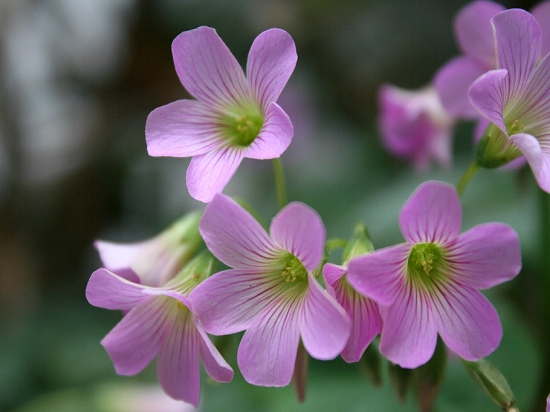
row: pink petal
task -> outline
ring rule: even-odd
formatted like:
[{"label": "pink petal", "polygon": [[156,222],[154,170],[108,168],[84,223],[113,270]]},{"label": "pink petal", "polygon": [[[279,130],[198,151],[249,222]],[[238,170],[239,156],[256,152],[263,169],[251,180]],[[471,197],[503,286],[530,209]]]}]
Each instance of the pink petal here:
[{"label": "pink petal", "polygon": [[199,343],[200,337],[193,322],[191,313],[187,308],[183,309],[178,308],[175,301],[170,301],[170,318],[171,328],[159,352],[157,363],[157,374],[159,382],[165,392],[172,398],[190,403],[196,407],[199,401],[200,383],[199,354]]},{"label": "pink petal", "polygon": [[342,357],[345,361],[350,363],[359,361],[365,350],[372,340],[380,331],[381,325],[378,305],[370,299],[361,295],[349,286],[345,277],[341,276],[345,273],[345,270],[338,266],[330,264],[326,264],[323,269],[323,273],[326,281],[327,289],[343,308],[351,319],[351,329],[350,336],[346,345],[342,352]]},{"label": "pink petal", "polygon": [[491,70],[480,77],[472,84],[469,90],[470,101],[485,118],[496,125],[507,135],[507,130],[505,124],[503,114],[507,101],[505,95],[505,86],[508,73],[506,70]]},{"label": "pink petal", "polygon": [[309,283],[308,292],[304,300],[303,310],[300,322],[300,326],[301,334],[304,346],[309,354],[314,358],[324,360],[333,359],[341,353],[347,342],[350,334],[351,324],[349,317],[343,308],[325,291],[321,287],[313,276],[309,274]]},{"label": "pink petal", "polygon": [[506,102],[514,100],[526,87],[529,82],[534,69],[540,57],[542,40],[542,36],[540,28],[534,17],[526,11],[519,9],[510,9],[497,14],[493,17],[492,22],[494,29],[497,49],[498,61],[498,69],[507,69],[509,74],[506,81],[505,98]]},{"label": "pink petal", "polygon": [[394,302],[403,286],[406,266],[408,257],[410,253],[412,246],[407,243],[380,249],[366,255],[360,256],[353,259],[349,262],[347,278],[349,283],[360,293],[373,299],[383,305],[390,305]]},{"label": "pink petal", "polygon": [[273,242],[266,232],[251,214],[246,211],[234,201],[228,197],[220,194],[215,196],[205,210],[199,226],[201,234],[207,246],[217,258],[227,265],[233,268],[257,271],[263,268],[277,268],[281,266],[280,259],[282,252]]},{"label": "pink petal", "polygon": [[262,108],[265,111],[270,102],[277,100],[279,96],[291,75],[295,67],[297,59],[296,47],[292,38],[288,33],[280,29],[270,29],[262,33],[254,40],[249,53],[247,65],[247,75],[250,86]]},{"label": "pink petal", "polygon": [[98,240],[94,242],[94,246],[97,250],[104,266],[108,269],[114,272],[118,270],[125,269],[129,267],[132,261],[148,243],[148,241],[131,244],[120,244],[112,242]]},{"label": "pink petal", "polygon": [[99,269],[92,273],[86,288],[86,297],[90,304],[107,309],[122,310],[129,310],[149,299],[150,295],[144,293],[145,287],[127,280],[105,269]]},{"label": "pink petal", "polygon": [[455,188],[447,183],[435,181],[429,181],[420,185],[407,201],[401,210],[399,220],[401,230],[406,240],[411,243],[444,243],[457,237],[460,232],[462,217],[462,210],[459,198]]},{"label": "pink petal", "polygon": [[189,93],[215,110],[234,105],[252,98],[248,84],[240,65],[213,28],[205,27],[200,27],[193,30],[183,32],[175,38],[172,44],[172,50],[176,72],[181,82]]},{"label": "pink petal", "polygon": [[531,14],[535,17],[540,26],[542,35],[542,46],[541,55],[544,56],[550,52],[550,2],[544,1],[537,5],[531,10]]},{"label": "pink petal", "polygon": [[517,233],[507,225],[498,223],[489,223],[476,226],[461,235],[455,244],[449,248],[449,255],[448,259],[454,278],[477,289],[487,289],[506,281],[513,279],[519,272],[521,268],[521,252],[519,240]]},{"label": "pink petal", "polygon": [[288,285],[280,275],[248,272],[240,270],[228,270],[218,273],[202,282],[190,293],[189,297],[194,311],[207,332],[216,335],[225,335],[241,331],[248,328],[260,314],[277,301]]},{"label": "pink petal", "polygon": [[475,1],[464,7],[458,14],[455,20],[455,31],[458,42],[463,51],[482,65],[487,70],[496,68],[496,53],[491,22],[491,18],[505,9],[502,5],[489,1]]},{"label": "pink petal", "polygon": [[228,147],[220,150],[215,150],[192,158],[186,176],[187,185],[190,195],[197,200],[208,203],[213,198],[216,193],[221,193],[238,168],[243,158],[243,151],[239,149],[235,149]]},{"label": "pink petal", "polygon": [[133,375],[145,368],[159,351],[172,325],[169,314],[172,303],[171,299],[166,297],[156,297],[137,306],[129,312],[101,342],[111,358],[114,364],[116,372],[121,375]]},{"label": "pink petal", "polygon": [[188,157],[203,154],[212,150],[222,148],[224,138],[221,134],[218,115],[202,102],[193,100],[179,100],[158,108],[151,112],[147,118],[145,130],[148,154],[154,156]]},{"label": "pink petal", "polygon": [[209,376],[217,382],[230,382],[232,379],[234,374],[232,369],[228,363],[223,358],[217,349],[213,344],[210,339],[201,327],[197,326],[197,330],[200,335],[200,352],[204,367]]},{"label": "pink petal", "polygon": [[302,203],[295,202],[286,206],[275,216],[270,227],[270,233],[275,243],[283,249],[288,251],[298,258],[307,270],[313,270],[319,265],[324,251],[325,233],[325,229],[321,218],[315,210]]},{"label": "pink petal", "polygon": [[249,147],[245,149],[245,157],[256,159],[270,159],[279,157],[288,147],[292,140],[294,133],[293,125],[290,119],[280,106],[273,102],[268,105],[265,117],[264,124],[259,134]]},{"label": "pink petal", "polygon": [[546,192],[550,192],[550,151],[547,149],[543,152],[540,142],[532,135],[524,133],[513,134],[510,138],[513,142],[521,151],[524,155],[540,187]]},{"label": "pink petal", "polygon": [[444,342],[456,353],[465,360],[474,361],[489,355],[497,348],[502,336],[502,328],[496,310],[480,292],[470,287],[456,284],[448,284],[440,287],[439,292],[432,294],[435,316],[439,333]]},{"label": "pink petal", "polygon": [[240,344],[237,357],[239,368],[246,381],[254,385],[267,386],[285,386],[289,384],[292,377],[300,335],[299,324],[299,318],[301,311],[302,300],[300,296],[293,298],[288,296],[267,307],[258,319],[245,333]]},{"label": "pink petal", "polygon": [[468,91],[472,83],[487,70],[477,62],[469,57],[464,56],[460,56],[451,60],[438,70],[434,78],[434,83],[442,103],[445,108],[451,115],[467,119],[479,117],[479,113],[472,105],[469,98]]},{"label": "pink petal", "polygon": [[387,308],[383,322],[379,351],[391,361],[405,368],[415,368],[427,362],[433,354],[437,339],[437,326],[429,298],[424,290],[415,290],[410,283],[402,287],[393,305]]}]

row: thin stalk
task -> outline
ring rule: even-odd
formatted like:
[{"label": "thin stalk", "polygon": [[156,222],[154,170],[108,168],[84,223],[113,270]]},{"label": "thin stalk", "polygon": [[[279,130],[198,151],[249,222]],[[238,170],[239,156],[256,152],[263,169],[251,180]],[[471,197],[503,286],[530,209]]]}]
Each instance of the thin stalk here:
[{"label": "thin stalk", "polygon": [[274,173],[275,177],[275,181],[277,196],[278,206],[280,210],[288,203],[286,189],[284,171],[281,159],[279,158],[274,158],[273,161]]},{"label": "thin stalk", "polygon": [[466,170],[462,176],[456,187],[459,195],[460,196],[462,195],[467,185],[471,179],[476,173],[479,169],[480,171],[480,166],[474,161]]}]

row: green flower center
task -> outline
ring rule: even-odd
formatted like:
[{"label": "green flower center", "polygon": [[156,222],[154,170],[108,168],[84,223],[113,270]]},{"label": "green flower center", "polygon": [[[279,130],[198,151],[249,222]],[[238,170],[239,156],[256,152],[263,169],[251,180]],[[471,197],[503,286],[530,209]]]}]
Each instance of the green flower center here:
[{"label": "green flower center", "polygon": [[307,281],[307,271],[301,262],[295,255],[289,254],[281,274],[286,282]]},{"label": "green flower center", "polygon": [[407,264],[408,278],[414,283],[431,289],[432,286],[447,277],[447,267],[442,250],[439,246],[433,243],[421,243],[414,246],[410,253]]},{"label": "green flower center", "polygon": [[264,117],[256,108],[252,108],[233,115],[226,115],[221,120],[221,124],[225,135],[228,141],[233,145],[241,147],[248,147],[257,137],[264,123]]}]

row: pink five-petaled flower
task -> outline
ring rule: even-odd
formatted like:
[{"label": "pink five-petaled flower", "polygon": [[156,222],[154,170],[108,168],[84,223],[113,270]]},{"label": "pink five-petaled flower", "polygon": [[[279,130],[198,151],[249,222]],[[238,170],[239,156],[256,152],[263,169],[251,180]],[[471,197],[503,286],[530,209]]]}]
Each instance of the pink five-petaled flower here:
[{"label": "pink five-petaled flower", "polygon": [[200,321],[208,332],[217,335],[224,335],[246,330],[239,347],[237,358],[239,367],[245,379],[252,384],[266,386],[286,386],[290,381],[293,373],[300,337],[308,353],[315,358],[325,360],[335,358],[343,349],[349,336],[350,322],[345,312],[329,294],[323,290],[311,272],[320,264],[323,255],[325,235],[324,225],[316,212],[301,203],[288,204],[273,220],[270,229],[270,236],[251,215],[228,197],[218,194],[207,207],[200,223],[200,231],[208,247],[217,258],[233,269],[217,273],[195,288],[189,297]]},{"label": "pink five-petaled flower", "polygon": [[415,168],[426,169],[432,160],[436,160],[442,166],[449,166],[451,159],[451,148],[453,128],[455,122],[454,118],[450,116],[442,105],[434,88],[430,86],[417,90],[404,90],[388,84],[381,87],[379,94],[380,113],[379,118],[379,127],[383,141],[388,150],[397,156],[409,159],[413,162]]},{"label": "pink five-petaled flower", "polygon": [[524,155],[540,187],[550,193],[550,54],[541,57],[542,37],[541,29],[535,18],[525,10],[511,9],[499,13],[492,18],[498,61],[496,70],[492,70],[483,75],[472,84],[469,93],[472,103],[486,119],[491,122],[478,146],[476,160],[481,166],[495,167]]},{"label": "pink five-petaled flower", "polygon": [[496,310],[478,289],[487,289],[515,277],[521,269],[521,255],[518,236],[509,226],[497,223],[481,224],[460,235],[462,211],[456,190],[450,185],[440,182],[426,182],[418,188],[401,210],[399,221],[406,243],[384,248],[350,260],[348,268],[348,280],[359,292],[379,302],[382,319],[380,350],[389,360],[405,368],[415,368],[427,362],[434,352],[438,333],[449,348],[466,360],[474,361],[486,356],[496,349],[502,336],[502,329]]},{"label": "pink five-petaled flower", "polygon": [[[194,278],[198,275],[192,272],[195,266],[187,273],[183,272],[163,287],[157,288],[140,285],[129,281],[105,269],[98,269],[92,275],[86,288],[86,297],[92,305],[104,308],[124,311],[128,313],[101,342],[112,359],[117,373],[121,375],[134,375],[144,369],[158,353],[157,376],[164,391],[172,398],[185,401],[196,406],[199,402],[200,382],[199,355],[208,374],[215,380],[221,382],[229,382],[233,376],[233,371],[218,352],[201,326],[196,320],[190,302],[186,296],[190,285],[200,281]],[[188,265],[202,265],[195,260]]]},{"label": "pink five-petaled flower", "polygon": [[187,185],[191,196],[200,201],[209,202],[216,193],[221,192],[235,172],[243,158],[268,159],[279,157],[289,145],[293,136],[293,126],[287,114],[275,103],[294,69],[297,59],[295,45],[290,35],[281,29],[270,29],[260,34],[252,44],[247,63],[247,77],[234,57],[213,28],[200,27],[194,30],[184,32],[177,36],[171,45],[177,74],[183,86],[196,100],[180,100],[156,109],[149,115],[146,124],[146,138],[149,155],[156,156],[193,157],[187,171]]}]

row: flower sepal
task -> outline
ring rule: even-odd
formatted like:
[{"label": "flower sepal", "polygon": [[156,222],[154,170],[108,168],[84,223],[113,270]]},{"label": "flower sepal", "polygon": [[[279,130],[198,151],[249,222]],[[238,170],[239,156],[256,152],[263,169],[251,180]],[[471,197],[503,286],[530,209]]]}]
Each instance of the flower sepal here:
[{"label": "flower sepal", "polygon": [[343,254],[343,265],[347,265],[349,261],[355,257],[372,252],[374,248],[373,244],[369,236],[368,231],[364,224],[360,223],[356,225],[354,232],[353,237],[348,243],[344,249]]},{"label": "flower sepal", "polygon": [[509,137],[504,134],[496,125],[490,124],[485,131],[482,137],[477,144],[475,151],[476,164],[481,167],[491,169],[501,167],[518,158],[522,155],[521,151],[514,144]]}]

